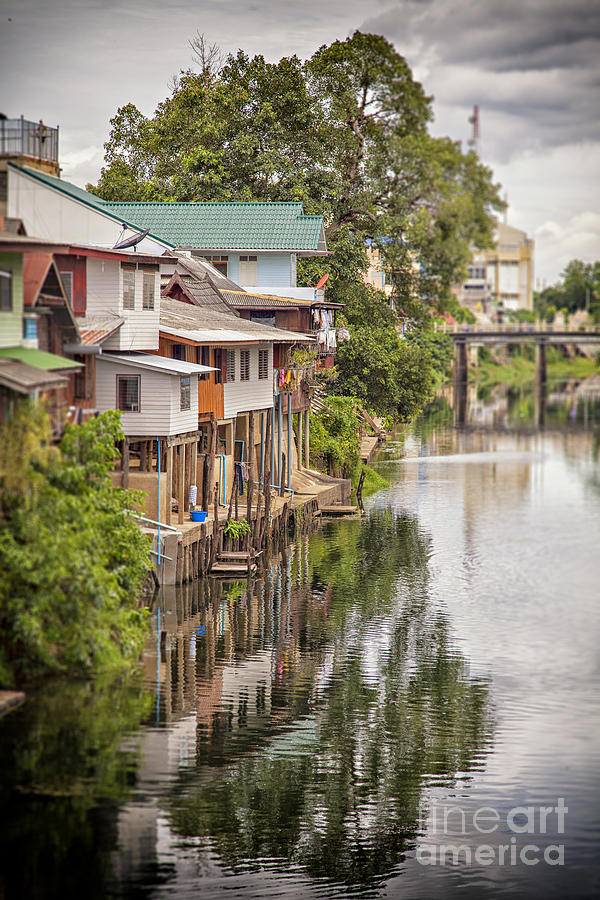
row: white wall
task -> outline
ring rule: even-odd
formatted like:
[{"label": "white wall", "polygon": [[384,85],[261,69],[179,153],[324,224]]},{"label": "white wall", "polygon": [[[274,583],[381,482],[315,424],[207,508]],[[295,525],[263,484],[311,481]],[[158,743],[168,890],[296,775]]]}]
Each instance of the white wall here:
[{"label": "white wall", "polygon": [[89,257],[87,261],[87,316],[96,316],[109,313],[121,316],[125,319],[123,326],[103,344],[105,350],[125,351],[156,350],[159,346],[160,298],[160,276],[157,269],[155,276],[154,310],[142,310],[143,294],[143,277],[141,268],[136,270],[135,310],[123,310],[122,285],[122,270],[120,262]]},{"label": "white wall", "polygon": [[191,375],[191,410],[180,411],[180,376],[136,368],[103,358],[101,354],[96,361],[96,405],[100,412],[116,408],[116,375],[140,375],[140,413],[122,413],[121,419],[124,431],[127,436],[174,435],[196,430],[198,426],[198,398],[197,375]]},{"label": "white wall", "polygon": [[[240,382],[240,348],[235,348],[236,360],[236,381],[224,383],[224,419],[233,418],[240,412],[270,408],[273,402],[273,362],[272,345],[268,344],[250,345],[241,349],[250,349],[250,380]],[[269,355],[268,370],[269,374],[267,378],[258,380],[258,353],[259,349],[268,349]]]},{"label": "white wall", "polygon": [[[32,176],[8,167],[8,216],[22,219],[29,236],[42,238],[59,242],[71,242],[80,244],[113,247],[122,230],[120,222],[40,182]],[[138,246],[139,251],[160,255],[164,252],[165,245],[146,237]]]}]

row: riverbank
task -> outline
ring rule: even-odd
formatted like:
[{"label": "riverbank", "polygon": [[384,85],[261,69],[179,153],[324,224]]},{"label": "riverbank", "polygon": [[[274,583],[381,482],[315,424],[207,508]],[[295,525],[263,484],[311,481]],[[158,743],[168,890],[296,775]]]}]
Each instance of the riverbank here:
[{"label": "riverbank", "polygon": [[[502,364],[489,361],[481,362],[470,370],[470,376],[478,385],[489,386],[504,384],[511,386],[522,386],[533,381],[535,377],[535,362],[521,356],[514,356],[508,363]],[[565,358],[547,363],[547,375],[548,379],[587,378],[599,373],[600,369],[595,359],[577,357],[573,359]]]}]

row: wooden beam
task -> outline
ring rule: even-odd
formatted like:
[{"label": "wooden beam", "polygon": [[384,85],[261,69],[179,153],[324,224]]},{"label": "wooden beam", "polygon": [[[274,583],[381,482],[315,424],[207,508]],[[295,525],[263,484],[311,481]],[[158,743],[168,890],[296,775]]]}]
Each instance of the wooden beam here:
[{"label": "wooden beam", "polygon": [[248,439],[249,449],[247,463],[249,476],[247,492],[247,513],[246,518],[249,525],[251,525],[252,504],[253,492],[254,465],[255,461],[255,428],[254,411],[249,411],[249,424]]},{"label": "wooden beam", "polygon": [[183,524],[184,520],[185,503],[185,499],[184,495],[185,491],[185,451],[184,446],[180,445],[177,448],[177,491],[178,513],[178,524]]},{"label": "wooden beam", "polygon": [[121,482],[124,489],[128,489],[129,465],[129,439],[125,438],[123,442],[121,468],[122,466],[122,475]]},{"label": "wooden beam", "polygon": [[166,510],[165,523],[169,525],[171,524],[171,514],[173,490],[173,476],[174,462],[173,458],[174,452],[172,446],[168,446],[165,453],[166,459],[165,467],[166,475]]}]

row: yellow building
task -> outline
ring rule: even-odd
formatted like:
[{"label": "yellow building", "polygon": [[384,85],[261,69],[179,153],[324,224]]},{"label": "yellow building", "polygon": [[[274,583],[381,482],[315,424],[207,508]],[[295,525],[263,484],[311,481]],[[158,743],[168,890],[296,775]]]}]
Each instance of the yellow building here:
[{"label": "yellow building", "polygon": [[534,240],[528,237],[525,232],[503,223],[498,223],[496,230],[496,243],[492,249],[475,252],[469,265],[467,280],[454,291],[461,305],[480,307],[485,311],[490,303],[506,310],[533,309],[534,261]]}]

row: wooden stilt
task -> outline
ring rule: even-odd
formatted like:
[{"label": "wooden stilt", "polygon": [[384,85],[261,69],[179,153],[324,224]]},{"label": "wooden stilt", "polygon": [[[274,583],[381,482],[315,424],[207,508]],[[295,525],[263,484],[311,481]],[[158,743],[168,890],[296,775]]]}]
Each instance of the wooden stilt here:
[{"label": "wooden stilt", "polygon": [[179,445],[177,448],[178,455],[177,466],[177,491],[178,513],[178,523],[183,525],[184,519],[184,506],[185,502],[184,498],[185,484],[185,455],[183,446]]},{"label": "wooden stilt", "polygon": [[129,441],[126,437],[123,442],[122,457],[122,476],[121,480],[123,488],[128,489],[129,471]]},{"label": "wooden stilt", "polygon": [[165,519],[165,523],[171,525],[172,515],[173,478],[173,446],[168,446],[166,450],[165,459],[166,481],[166,499],[165,508],[166,512]]}]

